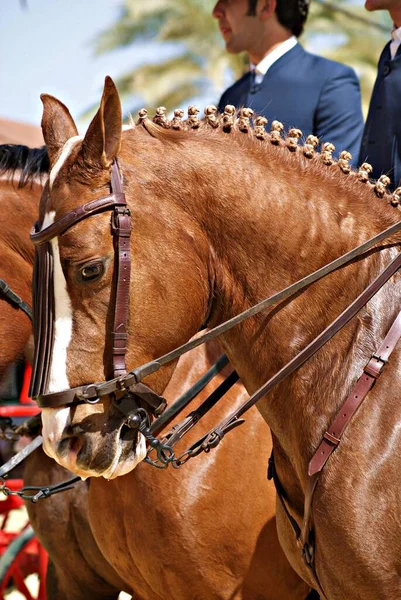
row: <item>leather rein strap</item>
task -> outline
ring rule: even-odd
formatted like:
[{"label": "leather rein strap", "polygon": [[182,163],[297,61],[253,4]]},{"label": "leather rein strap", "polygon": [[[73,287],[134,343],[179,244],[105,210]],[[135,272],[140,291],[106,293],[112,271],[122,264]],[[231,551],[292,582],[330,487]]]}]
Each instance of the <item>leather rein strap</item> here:
[{"label": "leather rein strap", "polygon": [[31,307],[16,294],[9,286],[4,279],[0,279],[0,291],[9,302],[14,305],[18,308],[22,310],[29,318],[32,322],[32,311]]}]

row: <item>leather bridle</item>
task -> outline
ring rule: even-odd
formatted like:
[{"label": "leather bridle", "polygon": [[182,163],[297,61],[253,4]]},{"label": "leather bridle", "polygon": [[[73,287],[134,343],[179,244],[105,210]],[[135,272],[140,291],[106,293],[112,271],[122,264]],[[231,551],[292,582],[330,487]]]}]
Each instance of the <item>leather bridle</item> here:
[{"label": "leather bridle", "polygon": [[[123,190],[122,181],[117,162],[113,161],[111,172],[111,194],[87,203],[72,210],[44,229],[39,229],[37,222],[31,233],[31,238],[36,247],[33,280],[34,330],[35,346],[35,356],[30,394],[37,400],[39,407],[55,406],[45,400],[53,394],[45,394],[48,384],[54,333],[54,318],[53,263],[51,240],[63,234],[74,225],[91,216],[111,209],[111,230],[114,240],[115,262],[115,291],[113,325],[111,336],[113,378],[120,378],[126,374],[126,357],[128,330],[131,260],[130,251],[131,218]],[[159,413],[165,408],[165,401],[142,383],[131,387],[126,391],[132,396],[136,396],[149,405],[153,412]],[[64,399],[63,404],[75,404],[84,402],[75,396],[71,402],[68,390],[58,395]],[[89,397],[85,402],[92,403]]]}]

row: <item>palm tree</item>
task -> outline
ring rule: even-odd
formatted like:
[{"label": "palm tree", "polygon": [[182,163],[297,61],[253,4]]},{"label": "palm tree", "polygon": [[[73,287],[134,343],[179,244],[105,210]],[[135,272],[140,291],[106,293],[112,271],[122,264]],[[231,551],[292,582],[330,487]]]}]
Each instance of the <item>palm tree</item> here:
[{"label": "palm tree", "polygon": [[[216,23],[211,14],[215,0],[147,0],[143,3],[136,0],[123,0],[120,17],[111,27],[101,33],[95,42],[95,50],[98,54],[133,45],[151,40],[160,43],[157,59],[128,71],[116,81],[122,97],[136,96],[140,102],[132,108],[134,112],[141,104],[151,109],[163,105],[169,110],[180,107],[194,98],[200,98],[217,101],[222,90],[230,81],[234,81],[246,69],[246,57],[242,55],[229,55],[226,51]],[[362,6],[351,5],[348,0],[336,0],[335,4],[326,0],[315,0],[312,4],[307,29],[303,42],[307,49],[318,49],[320,54],[349,64],[355,68],[361,80],[364,103],[366,107],[376,73],[376,66],[379,54],[388,36],[383,30],[390,27],[389,21],[376,13],[368,18]]]},{"label": "palm tree", "polygon": [[192,98],[202,96],[217,99],[227,70],[231,71],[234,77],[240,75],[244,68],[244,56],[227,56],[218,28],[211,15],[214,4],[213,0],[148,0],[141,2],[134,0],[124,0],[120,18],[95,41],[95,50],[98,54],[151,40],[160,43],[157,59],[127,72],[116,81],[122,97],[136,94],[148,108],[163,105],[170,110],[177,108]]}]

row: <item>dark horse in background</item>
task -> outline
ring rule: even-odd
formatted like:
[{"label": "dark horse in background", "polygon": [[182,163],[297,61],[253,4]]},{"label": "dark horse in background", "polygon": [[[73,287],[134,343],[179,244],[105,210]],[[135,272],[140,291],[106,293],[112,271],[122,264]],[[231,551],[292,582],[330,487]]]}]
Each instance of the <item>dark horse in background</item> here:
[{"label": "dark horse in background", "polygon": [[[349,172],[346,154],[334,162],[329,145],[322,154],[314,152],[313,144],[297,145],[301,131],[282,138],[276,128],[268,135],[258,120],[255,130],[228,110],[223,118],[208,119],[201,125],[192,117],[182,132],[157,126],[142,112],[137,126],[121,134],[121,105],[114,82],[107,78],[100,108],[84,137],[77,136],[76,126],[64,104],[45,94],[42,126],[51,162],[50,182],[43,192],[36,240],[50,244],[58,266],[54,271],[56,333],[58,323],[74,324],[65,338],[55,336],[48,388],[41,396],[44,402],[50,392],[61,398],[61,391],[112,377],[110,343],[114,253],[108,209],[61,230],[61,218],[81,206],[109,195],[112,164],[117,157],[131,218],[132,268],[127,358],[129,370],[156,359],[189,340],[205,323],[212,328],[326,264],[399,221],[401,212],[390,205],[390,196],[374,187],[382,198],[378,200],[365,172]],[[350,422],[341,441],[323,469],[313,499],[314,571],[307,566],[285,513],[278,503],[277,520],[281,545],[294,568],[311,586],[318,582],[328,600],[374,600],[401,597],[401,488],[399,477],[401,466],[401,352],[398,344],[383,374]],[[258,408],[272,430],[276,470],[290,515],[301,526],[308,483],[308,465],[340,408],[400,311],[401,281],[397,272],[342,330],[297,371],[259,401]],[[401,237],[396,233],[361,256],[264,313],[254,316],[221,336],[222,345],[248,391],[254,392],[330,324],[399,253]],[[45,409],[42,414],[46,451],[74,471],[116,477],[110,484],[100,477],[92,480],[89,503],[92,512],[99,496],[109,491],[109,509],[119,513],[130,499],[120,474],[132,469],[143,456],[143,434],[127,437],[124,426],[126,417],[108,395],[95,404],[67,405],[63,395],[64,405]],[[234,467],[227,476],[226,487],[235,486],[238,511],[246,506],[249,489]],[[144,380],[157,394],[162,393],[175,367],[169,363]],[[102,428],[108,432],[103,441],[101,460],[93,460],[91,435]],[[246,455],[256,439],[251,433],[240,443],[239,430],[231,433]]]},{"label": "dark horse in background", "polygon": [[[149,465],[141,465],[135,472],[119,479],[120,488],[116,490],[111,481],[108,488],[94,496],[91,508],[97,545],[89,525],[87,499],[89,482],[82,482],[73,490],[27,507],[35,531],[50,555],[47,590],[49,600],[113,599],[122,588],[142,600],[174,598],[180,600],[204,599],[283,600],[304,600],[310,588],[292,570],[278,543],[275,522],[275,494],[272,485],[266,481],[266,450],[271,444],[267,427],[255,409],[250,416],[247,428],[215,453],[212,461],[202,457],[183,471],[155,472]],[[0,146],[0,211],[4,225],[0,233],[0,276],[30,305],[33,247],[29,239],[30,228],[37,216],[39,197],[49,168],[45,149],[31,150],[25,147]],[[0,377],[8,364],[24,353],[32,331],[28,317],[2,298],[0,302]],[[215,343],[199,349],[180,360],[167,389],[166,397],[172,400],[185,391],[219,357],[220,349]],[[25,483],[29,485],[46,485],[68,478],[68,473],[39,449],[26,461]],[[219,408],[213,419],[207,418],[201,430],[206,432],[216,418],[221,418],[244,397],[243,387],[236,383],[224,407]],[[224,372],[201,393],[200,401],[223,379]],[[245,456],[242,448],[249,436],[255,437]],[[233,468],[238,475],[237,487],[230,482]]]}]

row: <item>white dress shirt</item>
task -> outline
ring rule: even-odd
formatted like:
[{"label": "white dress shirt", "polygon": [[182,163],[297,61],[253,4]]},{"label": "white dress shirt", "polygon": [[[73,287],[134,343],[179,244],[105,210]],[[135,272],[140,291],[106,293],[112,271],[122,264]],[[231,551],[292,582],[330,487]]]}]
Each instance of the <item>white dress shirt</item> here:
[{"label": "white dress shirt", "polygon": [[253,71],[255,75],[255,83],[259,84],[263,81],[263,77],[271,66],[282,56],[294,47],[297,43],[297,39],[295,36],[291,36],[290,38],[283,42],[272,51],[268,54],[256,65],[251,64],[251,71]]},{"label": "white dress shirt", "polygon": [[394,58],[401,43],[401,27],[397,28],[394,26],[391,33],[392,41],[390,45],[391,60],[392,59]]}]

